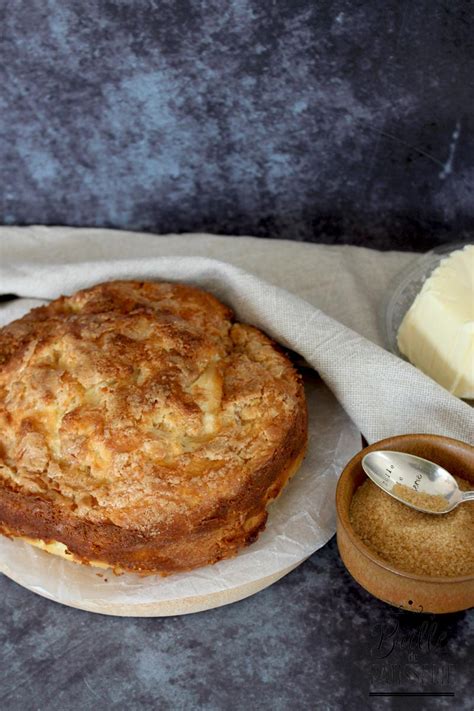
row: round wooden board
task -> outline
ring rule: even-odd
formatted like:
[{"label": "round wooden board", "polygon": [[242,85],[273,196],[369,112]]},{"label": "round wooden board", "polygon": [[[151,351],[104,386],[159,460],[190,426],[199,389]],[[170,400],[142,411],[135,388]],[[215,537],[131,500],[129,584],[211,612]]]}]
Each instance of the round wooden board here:
[{"label": "round wooden board", "polygon": [[[85,600],[78,604],[77,600],[64,598],[59,602],[67,606],[99,614],[126,617],[162,617],[191,614],[220,607],[243,599],[257,593],[276,582],[294,569],[299,564],[295,564],[286,569],[272,575],[228,589],[203,595],[190,596],[182,599],[168,600],[148,603],[128,605],[106,601],[95,603],[89,600]],[[0,564],[0,571],[16,583],[46,598],[57,602],[57,599],[37,590],[28,587],[24,585],[20,576],[16,576],[14,572]]]}]

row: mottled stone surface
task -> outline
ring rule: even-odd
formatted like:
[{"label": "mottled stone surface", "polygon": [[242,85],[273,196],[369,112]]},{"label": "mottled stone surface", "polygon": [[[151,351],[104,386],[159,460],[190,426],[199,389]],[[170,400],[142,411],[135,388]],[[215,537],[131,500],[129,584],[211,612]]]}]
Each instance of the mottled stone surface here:
[{"label": "mottled stone surface", "polygon": [[[259,709],[281,711],[289,709],[352,710],[403,708],[412,711],[439,709],[472,710],[472,644],[474,636],[474,617],[470,612],[437,617],[400,612],[374,599],[351,580],[338,558],[334,541],[281,581],[257,595],[227,607],[184,617],[156,619],[126,619],[101,616],[66,608],[33,595],[1,576],[2,615],[0,619],[0,706],[5,711],[80,711],[93,708],[110,709]],[[369,697],[369,691],[454,692],[454,697],[394,699]]]},{"label": "mottled stone surface", "polygon": [[35,223],[110,226],[157,232],[196,231],[264,236],[422,250],[437,243],[454,239],[474,226],[474,57],[472,4],[465,0],[310,1],[212,0],[102,0],[17,0],[0,4],[0,72],[0,220],[7,224]]}]

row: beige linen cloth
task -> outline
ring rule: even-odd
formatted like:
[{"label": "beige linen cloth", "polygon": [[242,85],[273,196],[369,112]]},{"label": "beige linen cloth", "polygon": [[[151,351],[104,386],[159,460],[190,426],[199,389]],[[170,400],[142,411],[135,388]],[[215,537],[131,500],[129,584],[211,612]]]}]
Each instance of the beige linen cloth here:
[{"label": "beige linen cloth", "polygon": [[189,282],[209,290],[233,307],[239,319],[256,325],[287,347],[297,352],[319,373],[369,442],[404,433],[436,433],[474,443],[474,414],[470,407],[450,394],[412,366],[383,349],[379,311],[393,277],[413,260],[414,255],[394,252],[385,253],[349,246],[336,247],[244,237],[222,237],[203,234],[158,236],[108,230],[36,226],[21,228],[0,227],[0,294],[15,294],[22,299],[0,305],[0,324],[6,323],[41,302],[105,280],[138,278]]}]

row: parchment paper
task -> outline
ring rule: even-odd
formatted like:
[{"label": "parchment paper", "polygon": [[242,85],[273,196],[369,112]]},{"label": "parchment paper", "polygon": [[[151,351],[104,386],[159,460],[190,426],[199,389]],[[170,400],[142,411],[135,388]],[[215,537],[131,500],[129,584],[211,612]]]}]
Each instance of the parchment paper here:
[{"label": "parchment paper", "polygon": [[157,616],[187,613],[214,607],[243,598],[270,584],[289,571],[326,543],[335,532],[335,488],[339,474],[347,462],[361,448],[361,438],[357,429],[325,385],[311,370],[304,373],[309,412],[309,449],[303,465],[276,502],[272,503],[266,528],[255,543],[245,549],[235,558],[189,572],[166,577],[154,576],[141,577],[133,574],[115,576],[112,572],[77,564],[39,550],[28,544],[0,536],[0,570],[23,586],[41,595],[61,603],[86,610],[108,614],[135,616]]}]

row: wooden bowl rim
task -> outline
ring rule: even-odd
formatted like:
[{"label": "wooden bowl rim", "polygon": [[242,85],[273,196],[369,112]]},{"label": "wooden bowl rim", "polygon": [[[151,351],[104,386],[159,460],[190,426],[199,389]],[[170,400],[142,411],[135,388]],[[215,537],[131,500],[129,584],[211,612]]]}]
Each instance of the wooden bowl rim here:
[{"label": "wooden bowl rim", "polygon": [[418,575],[401,570],[387,563],[367,546],[363,542],[355,532],[349,518],[349,511],[344,510],[342,504],[342,491],[341,480],[350,478],[354,468],[362,459],[367,452],[377,449],[381,445],[391,443],[402,443],[407,440],[411,441],[415,438],[427,442],[440,441],[446,444],[454,444],[468,450],[474,450],[472,446],[465,442],[456,439],[434,434],[418,434],[414,433],[389,437],[378,441],[366,447],[356,454],[346,465],[338,480],[336,491],[336,509],[338,522],[345,530],[351,542],[357,549],[361,553],[374,564],[394,574],[414,581],[433,584],[455,584],[474,581],[474,574],[459,577]]}]

